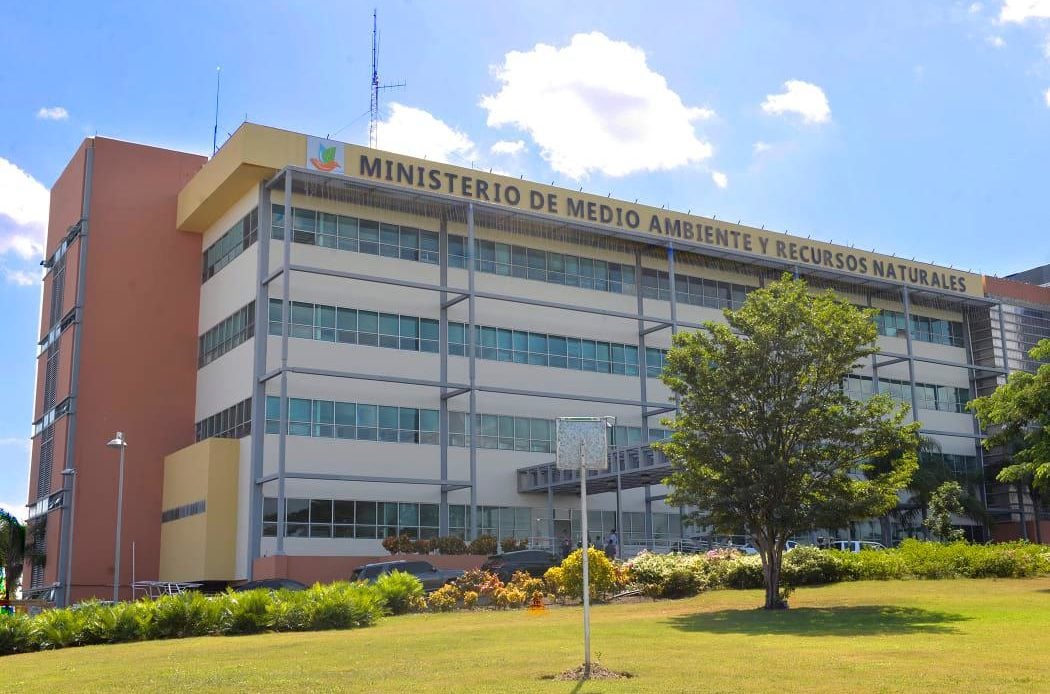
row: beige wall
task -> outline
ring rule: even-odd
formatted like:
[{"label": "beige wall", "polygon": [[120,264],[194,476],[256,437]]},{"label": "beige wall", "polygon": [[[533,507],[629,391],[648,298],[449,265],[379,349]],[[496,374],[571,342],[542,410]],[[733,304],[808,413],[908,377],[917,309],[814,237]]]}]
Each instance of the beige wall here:
[{"label": "beige wall", "polygon": [[231,580],[237,578],[236,557],[239,499],[240,441],[226,439],[207,439],[165,457],[163,507],[165,511],[198,501],[205,500],[205,512],[164,523],[161,527],[160,579],[172,581]]}]

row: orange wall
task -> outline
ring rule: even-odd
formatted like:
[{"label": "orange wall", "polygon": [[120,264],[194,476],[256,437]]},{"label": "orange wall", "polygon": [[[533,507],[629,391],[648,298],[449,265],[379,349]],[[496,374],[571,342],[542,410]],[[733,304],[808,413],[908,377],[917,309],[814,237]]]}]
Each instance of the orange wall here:
[{"label": "orange wall", "polygon": [[1013,298],[1033,303],[1050,305],[1050,287],[1042,287],[1018,281],[985,276],[984,281],[985,294],[1003,298]]}]

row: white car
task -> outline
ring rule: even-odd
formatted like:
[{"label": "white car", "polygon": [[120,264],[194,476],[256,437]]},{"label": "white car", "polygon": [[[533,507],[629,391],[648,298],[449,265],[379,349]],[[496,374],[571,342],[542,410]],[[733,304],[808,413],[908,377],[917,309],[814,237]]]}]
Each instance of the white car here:
[{"label": "white car", "polygon": [[871,551],[886,550],[885,546],[878,542],[862,541],[839,540],[830,542],[829,548],[841,551],[852,552]]}]

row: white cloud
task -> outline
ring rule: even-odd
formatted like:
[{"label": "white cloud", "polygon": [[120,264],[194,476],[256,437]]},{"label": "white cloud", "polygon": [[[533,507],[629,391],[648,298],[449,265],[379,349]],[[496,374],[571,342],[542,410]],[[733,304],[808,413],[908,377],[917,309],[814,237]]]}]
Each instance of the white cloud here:
[{"label": "white cloud", "polygon": [[968,8],[968,12],[972,15],[980,13],[984,6],[979,2],[973,2]]},{"label": "white cloud", "polygon": [[829,121],[831,112],[828,100],[824,92],[819,86],[800,80],[790,80],[784,83],[785,92],[781,94],[770,94],[762,104],[762,109],[767,113],[778,115],[786,113],[796,113],[802,116],[805,123],[823,123]]},{"label": "white cloud", "polygon": [[1045,91],[1044,95],[1044,99],[1046,104],[1049,109],[1050,107],[1050,88],[1049,88]]},{"label": "white cloud", "polygon": [[503,140],[498,141],[491,146],[490,150],[493,154],[516,155],[525,151],[525,142],[519,139],[515,141]]},{"label": "white cloud", "polygon": [[993,35],[986,37],[985,41],[993,47],[997,48],[1001,48],[1005,46],[1005,40],[1000,36],[996,35]]},{"label": "white cloud", "polygon": [[24,260],[39,259],[43,254],[49,207],[49,192],[41,183],[10,161],[0,157],[0,257],[10,252]]},{"label": "white cloud", "polygon": [[479,105],[488,111],[487,124],[492,127],[513,126],[529,134],[553,170],[578,180],[596,171],[611,176],[624,176],[635,172],[673,169],[707,159],[713,152],[711,145],[697,136],[692,123],[715,116],[711,109],[686,106],[679,95],[668,87],[666,79],[648,67],[644,51],[598,32],[574,35],[568,45],[560,48],[538,43],[531,51],[510,51],[493,73],[502,85],[498,93],[483,97]]},{"label": "white cloud", "polygon": [[0,501],[0,510],[5,511],[20,521],[24,522],[27,514],[27,509],[24,505],[20,505],[10,502]]},{"label": "white cloud", "polygon": [[1,268],[5,281],[18,286],[34,286],[40,281],[40,277],[29,271],[19,270],[13,270],[6,267]]},{"label": "white cloud", "polygon": [[752,147],[754,155],[759,155],[767,152],[772,149],[772,145],[763,141],[756,141]]},{"label": "white cloud", "polygon": [[716,171],[712,171],[711,176],[712,180],[717,187],[721,189],[725,189],[728,185],[728,179],[726,174],[722,172]]},{"label": "white cloud", "polygon": [[59,121],[68,119],[69,115],[67,110],[63,107],[57,106],[55,107],[41,107],[36,114],[36,118],[44,120],[50,120]]},{"label": "white cloud", "polygon": [[999,22],[1004,23],[1023,23],[1031,19],[1050,19],[1050,0],[1004,0],[999,16]]},{"label": "white cloud", "polygon": [[1050,61],[1050,37],[1049,35],[1043,45],[1043,57]]},{"label": "white cloud", "polygon": [[449,163],[469,163],[477,158],[474,144],[466,134],[453,128],[427,111],[391,102],[389,119],[378,124],[378,144],[382,149]]}]

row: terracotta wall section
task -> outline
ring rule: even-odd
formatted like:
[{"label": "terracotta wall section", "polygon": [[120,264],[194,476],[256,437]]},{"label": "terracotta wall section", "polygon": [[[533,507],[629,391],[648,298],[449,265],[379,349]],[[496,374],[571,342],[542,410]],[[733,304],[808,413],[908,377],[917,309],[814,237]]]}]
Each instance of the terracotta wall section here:
[{"label": "terracotta wall section", "polygon": [[390,554],[379,556],[267,556],[256,559],[253,565],[253,577],[257,580],[268,578],[289,578],[310,585],[316,582],[327,583],[339,580],[348,580],[353,569],[364,564],[397,560],[424,560],[441,569],[458,569],[467,570],[477,568],[488,558],[484,555],[449,555]]},{"label": "terracotta wall section", "polygon": [[986,295],[1002,298],[1013,299],[1050,306],[1050,287],[1042,287],[1018,281],[984,276],[984,288]]},{"label": "terracotta wall section", "polygon": [[203,157],[95,137],[87,264],[81,344],[77,424],[74,458],[78,472],[72,598],[111,594],[119,452],[104,445],[121,429],[128,440],[125,474],[121,582],[126,587],[132,578],[132,542],[135,546],[135,579],[156,579],[159,565],[160,523],[164,455],[193,443],[201,236],[174,230],[178,191],[206,161]]},{"label": "terracotta wall section", "polygon": [[[1004,542],[1022,539],[1020,522],[1009,522],[995,524],[992,529],[993,540],[999,542]],[[1041,536],[1042,544],[1050,545],[1050,520],[1041,520],[1039,523],[1039,533]],[[1034,520],[1030,519],[1026,521],[1028,540],[1035,543],[1037,538],[1036,525]]]}]

